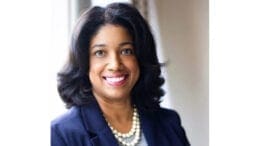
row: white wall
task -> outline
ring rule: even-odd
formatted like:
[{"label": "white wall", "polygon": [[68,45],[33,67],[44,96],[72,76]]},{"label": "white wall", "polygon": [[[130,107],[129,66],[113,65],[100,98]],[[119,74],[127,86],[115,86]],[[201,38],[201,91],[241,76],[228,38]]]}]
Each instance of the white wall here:
[{"label": "white wall", "polygon": [[69,38],[69,16],[68,18],[69,10],[69,4],[68,2],[64,2],[64,0],[54,0],[53,2],[52,0],[51,25],[51,52],[50,52],[48,57],[50,63],[48,64],[49,74],[49,90],[50,96],[47,98],[49,98],[50,114],[50,119],[53,119],[60,115],[66,111],[65,106],[65,105],[60,98],[58,94],[57,87],[57,74],[65,63],[68,54]]},{"label": "white wall", "polygon": [[209,29],[208,20],[208,0],[195,0],[191,1],[185,0],[160,0],[162,1],[151,0],[149,4],[150,16],[151,25],[155,35],[159,49],[159,55],[162,61],[169,61],[169,63],[165,70],[166,80],[166,92],[165,101],[162,105],[177,110],[181,117],[183,125],[186,130],[186,132],[192,146],[208,146],[208,131],[209,127],[208,102],[208,94],[209,90],[208,85],[208,33]]}]

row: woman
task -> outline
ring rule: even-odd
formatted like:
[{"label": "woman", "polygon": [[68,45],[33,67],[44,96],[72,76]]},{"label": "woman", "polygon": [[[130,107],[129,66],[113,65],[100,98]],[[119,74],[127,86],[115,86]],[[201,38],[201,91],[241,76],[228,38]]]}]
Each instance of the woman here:
[{"label": "woman", "polygon": [[181,125],[180,119],[177,113],[174,111],[161,108],[159,104],[161,98],[164,93],[161,87],[165,80],[160,75],[161,73],[160,64],[157,57],[155,43],[147,23],[136,9],[130,5],[121,3],[113,3],[104,8],[98,7],[94,7],[82,14],[76,26],[72,37],[70,50],[69,59],[65,67],[58,75],[58,90],[61,97],[69,109],[67,113],[53,121],[51,127],[51,146],[115,146],[119,145],[128,146],[185,146],[189,145],[185,132]]}]

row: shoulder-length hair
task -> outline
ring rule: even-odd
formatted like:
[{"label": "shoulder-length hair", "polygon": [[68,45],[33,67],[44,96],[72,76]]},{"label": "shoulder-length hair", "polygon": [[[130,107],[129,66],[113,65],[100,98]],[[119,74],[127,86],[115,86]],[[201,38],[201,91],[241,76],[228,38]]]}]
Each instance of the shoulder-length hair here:
[{"label": "shoulder-length hair", "polygon": [[139,63],[140,73],[139,79],[131,91],[132,103],[141,108],[149,110],[152,110],[159,107],[161,97],[165,94],[161,87],[165,80],[161,76],[161,65],[158,60],[154,38],[147,23],[136,8],[128,4],[120,3],[113,3],[104,8],[100,7],[94,7],[83,13],[80,17],[75,27],[72,35],[68,60],[63,69],[58,74],[58,91],[62,99],[66,104],[67,108],[76,105],[80,106],[86,104],[93,96],[91,89],[91,85],[88,74],[89,72],[89,53],[90,41],[102,25],[109,24],[120,25],[127,29],[130,35],[132,35],[135,50],[135,54]]}]

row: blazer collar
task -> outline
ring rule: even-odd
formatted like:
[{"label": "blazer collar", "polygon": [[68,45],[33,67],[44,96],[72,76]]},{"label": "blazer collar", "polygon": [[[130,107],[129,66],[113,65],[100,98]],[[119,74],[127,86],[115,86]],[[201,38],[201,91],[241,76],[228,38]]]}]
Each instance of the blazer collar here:
[{"label": "blazer collar", "polygon": [[94,146],[106,145],[107,146],[116,146],[118,145],[116,140],[112,132],[108,126],[107,123],[104,118],[101,110],[96,100],[92,99],[86,106],[83,106],[80,108],[83,121],[85,127],[90,137],[90,140],[93,145]]}]

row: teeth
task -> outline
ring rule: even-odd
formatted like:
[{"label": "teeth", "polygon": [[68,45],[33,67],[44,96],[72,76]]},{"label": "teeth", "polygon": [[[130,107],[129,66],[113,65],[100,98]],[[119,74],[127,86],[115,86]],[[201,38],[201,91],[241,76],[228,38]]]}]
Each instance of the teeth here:
[{"label": "teeth", "polygon": [[119,82],[123,80],[124,80],[125,77],[123,76],[121,77],[106,77],[106,80],[109,82]]}]

